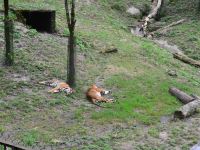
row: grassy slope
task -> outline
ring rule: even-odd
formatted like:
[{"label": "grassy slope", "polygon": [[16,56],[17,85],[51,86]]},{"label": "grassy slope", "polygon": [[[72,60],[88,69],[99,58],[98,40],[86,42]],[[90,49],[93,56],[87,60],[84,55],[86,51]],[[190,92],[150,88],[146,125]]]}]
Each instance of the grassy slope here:
[{"label": "grassy slope", "polygon": [[[120,17],[114,15],[118,15],[113,12],[112,16],[104,14],[105,10],[101,13],[97,13],[100,11],[90,7],[90,14],[96,14],[96,18],[92,18],[87,20],[87,24],[82,23],[82,26],[92,26],[89,30],[93,30],[93,32],[89,32],[85,28],[86,32],[83,35],[90,37],[89,40],[95,38],[99,43],[104,42],[104,44],[113,44],[121,51],[117,54],[109,58],[108,66],[112,68],[114,71],[113,75],[108,78],[106,82],[108,86],[118,89],[115,96],[119,99],[119,103],[114,106],[113,110],[104,110],[93,115],[94,118],[105,119],[109,120],[116,119],[126,119],[130,117],[135,117],[147,123],[152,122],[158,117],[162,115],[173,111],[178,105],[175,99],[172,98],[167,92],[168,87],[174,85],[184,88],[187,90],[191,89],[191,86],[187,87],[187,84],[193,84],[198,86],[199,82],[197,78],[191,83],[185,83],[184,81],[187,75],[190,78],[188,73],[184,71],[181,65],[177,61],[173,60],[172,56],[164,50],[160,49],[150,42],[142,39],[139,39],[128,34],[127,35],[127,31],[119,30],[115,30],[115,29],[124,27]],[[167,69],[175,69],[180,67],[179,72],[179,80],[170,78],[166,74]],[[139,109],[139,115],[136,110],[134,113],[134,108],[140,109],[141,108],[143,112],[141,113]],[[93,27],[96,22],[102,22],[102,24],[95,27]],[[109,74],[109,67],[105,72],[106,75]],[[160,106],[155,104],[160,103]],[[197,91],[198,93],[198,88],[195,88]]]},{"label": "grassy slope", "polygon": [[168,24],[174,21],[184,18],[188,20],[184,23],[180,25],[176,26],[166,34],[163,38],[168,40],[170,42],[177,45],[190,57],[197,60],[200,60],[200,47],[199,49],[200,43],[200,39],[199,30],[200,20],[199,22],[200,12],[198,11],[197,10],[199,1],[198,0],[186,1],[177,0],[176,2],[169,3],[167,7],[167,9],[166,16],[161,19],[161,21],[163,21],[167,23]]},{"label": "grassy slope", "polygon": [[[82,57],[85,56],[83,60],[78,60],[78,66],[79,70],[78,77],[78,93],[72,97],[67,97],[63,94],[59,95],[47,95],[43,87],[36,82],[49,78],[55,77],[65,79],[65,70],[66,62],[64,57],[66,49],[63,40],[53,36],[36,33],[31,30],[24,35],[16,31],[16,37],[18,34],[19,40],[23,39],[26,44],[20,49],[16,49],[16,66],[9,68],[0,68],[0,78],[2,86],[0,93],[1,99],[3,103],[0,107],[1,124],[0,128],[2,131],[15,131],[16,136],[20,138],[26,145],[33,145],[39,140],[45,143],[54,143],[56,139],[62,138],[67,139],[71,136],[76,138],[77,135],[82,137],[89,134],[90,127],[100,122],[104,124],[122,122],[130,123],[137,122],[148,124],[153,124],[158,121],[160,117],[171,113],[180,105],[177,100],[168,94],[168,88],[175,85],[189,93],[195,93],[200,95],[199,87],[200,83],[198,76],[197,69],[173,59],[172,55],[165,50],[159,48],[149,40],[133,37],[126,28],[127,21],[124,16],[115,10],[110,9],[112,4],[105,1],[91,3],[87,5],[79,2],[78,12],[78,22],[77,31],[79,49],[77,54]],[[87,87],[95,81],[99,75],[102,78],[106,87],[112,89],[117,103],[111,105],[111,109],[96,110],[93,114],[94,108],[86,107],[87,102],[82,93],[84,92],[83,87]],[[43,1],[41,0],[36,4],[42,7],[44,2],[48,5],[53,6],[57,9],[57,29],[62,33],[65,31],[64,26],[66,27],[65,22],[64,9],[61,1]],[[119,53],[108,55],[100,55],[99,51],[113,45],[119,49]],[[22,74],[31,78],[31,81],[11,81],[12,74]],[[14,0],[12,4],[22,5],[26,7],[32,5],[32,1],[26,2],[22,0]],[[165,73],[169,70],[177,70],[178,78],[171,78]],[[24,92],[24,88],[31,89],[31,92]],[[79,108],[73,103],[80,102]],[[65,120],[73,120],[75,120],[67,124]],[[138,0],[133,2],[138,4]],[[88,124],[84,122],[93,122]],[[13,100],[5,100],[10,98]],[[11,123],[16,122],[16,124]]]}]

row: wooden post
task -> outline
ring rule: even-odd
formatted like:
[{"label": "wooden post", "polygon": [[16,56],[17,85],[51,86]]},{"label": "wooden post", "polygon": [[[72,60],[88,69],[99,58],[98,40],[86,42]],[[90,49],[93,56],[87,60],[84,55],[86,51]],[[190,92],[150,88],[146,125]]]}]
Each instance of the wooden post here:
[{"label": "wooden post", "polygon": [[75,17],[75,0],[72,0],[71,7],[71,11],[70,13],[68,0],[65,0],[65,6],[67,22],[70,34],[68,44],[68,59],[67,76],[67,82],[71,87],[75,87],[76,86],[75,82],[76,78],[76,66],[75,68],[76,56],[75,46],[76,44],[75,35],[74,30],[75,32],[75,26],[76,22]]},{"label": "wooden post", "polygon": [[9,66],[13,64],[14,60],[13,44],[13,22],[14,21],[10,20],[9,15],[9,0],[4,0],[4,25],[5,41],[5,64]]}]

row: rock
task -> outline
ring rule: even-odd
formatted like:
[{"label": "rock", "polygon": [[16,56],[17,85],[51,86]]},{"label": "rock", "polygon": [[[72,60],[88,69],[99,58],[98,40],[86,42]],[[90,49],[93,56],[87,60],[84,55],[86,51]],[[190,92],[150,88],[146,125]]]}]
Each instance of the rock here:
[{"label": "rock", "polygon": [[173,120],[173,115],[169,116],[171,115],[167,116],[163,116],[160,118],[160,122],[163,124],[167,124],[168,123],[172,120]]},{"label": "rock", "polygon": [[176,70],[168,70],[168,72],[167,72],[169,76],[176,77],[177,77],[177,73]]},{"label": "rock", "polygon": [[128,8],[126,12],[130,14],[132,16],[136,18],[140,18],[142,14],[140,10],[137,8],[133,6],[132,6]]},{"label": "rock", "polygon": [[140,37],[144,37],[144,33],[142,29],[141,31],[140,29],[137,25],[135,29],[133,28],[131,28],[131,32],[132,34]]},{"label": "rock", "polygon": [[167,132],[160,132],[159,137],[160,139],[164,140],[164,141],[168,139],[168,135]]},{"label": "rock", "polygon": [[193,146],[190,150],[200,150],[200,143],[198,144]]},{"label": "rock", "polygon": [[153,38],[154,37],[150,34],[148,34],[147,38],[152,40]]}]

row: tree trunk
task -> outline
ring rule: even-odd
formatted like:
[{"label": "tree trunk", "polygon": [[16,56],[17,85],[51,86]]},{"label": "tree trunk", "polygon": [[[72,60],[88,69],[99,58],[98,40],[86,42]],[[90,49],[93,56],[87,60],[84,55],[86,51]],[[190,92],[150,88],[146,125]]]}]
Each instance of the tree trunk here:
[{"label": "tree trunk", "polygon": [[76,40],[74,35],[75,29],[76,20],[75,17],[75,0],[72,0],[71,3],[71,13],[69,9],[69,4],[68,0],[65,0],[65,6],[67,22],[70,34],[68,44],[68,57],[67,76],[68,74],[67,79],[67,81],[70,86],[74,88],[76,86],[75,82],[76,76],[75,72],[76,74],[75,68],[76,70],[75,64],[76,64],[75,60],[76,56],[75,46],[76,42],[75,42]]},{"label": "tree trunk", "polygon": [[12,65],[14,61],[13,43],[13,21],[9,19],[9,0],[4,0],[4,25],[5,41],[5,64],[8,65]]},{"label": "tree trunk", "polygon": [[174,87],[173,87],[169,89],[169,93],[170,93],[174,96],[178,98],[183,104],[186,104],[191,102],[194,101],[195,98],[189,95],[178,89]]},{"label": "tree trunk", "polygon": [[151,12],[145,19],[143,26],[144,36],[147,36],[148,32],[148,26],[150,19],[154,18],[155,19],[159,12],[162,6],[163,0],[152,0],[152,8]]},{"label": "tree trunk", "polygon": [[195,95],[191,95],[191,96],[183,92],[178,89],[173,87],[174,88],[170,88],[169,91],[172,95],[178,98],[181,102],[185,104],[185,105],[180,108],[174,112],[174,118],[184,119],[185,118],[190,116],[194,114],[199,107],[200,109],[200,101],[199,97]]},{"label": "tree trunk", "polygon": [[200,100],[198,99],[195,100],[181,107],[179,110],[175,111],[174,115],[174,119],[175,118],[183,119],[192,115],[196,112],[199,107],[200,109]]},{"label": "tree trunk", "polygon": [[70,33],[68,44],[68,70],[67,68],[68,74],[68,82],[67,80],[68,84],[72,87],[75,87],[75,81],[76,77],[75,66],[76,59],[75,58],[76,54],[75,49],[75,42],[76,40],[73,33],[71,35]]},{"label": "tree trunk", "polygon": [[183,62],[189,64],[198,68],[200,68],[200,61],[195,60],[190,58],[187,56],[183,54],[177,53],[175,53],[173,54],[174,58],[175,58],[182,61]]}]

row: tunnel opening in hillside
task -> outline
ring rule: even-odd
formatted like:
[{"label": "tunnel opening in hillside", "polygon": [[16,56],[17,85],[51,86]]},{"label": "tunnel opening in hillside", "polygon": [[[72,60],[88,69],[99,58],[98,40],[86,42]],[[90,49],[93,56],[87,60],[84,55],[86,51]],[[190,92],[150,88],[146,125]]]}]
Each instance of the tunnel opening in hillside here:
[{"label": "tunnel opening in hillside", "polygon": [[21,11],[17,11],[18,20],[22,21],[25,24],[29,26],[34,29],[35,29],[39,32],[55,33],[56,19],[56,12],[53,10],[19,10]]}]

